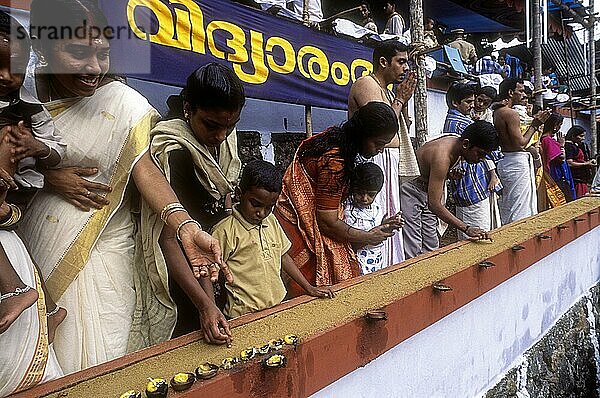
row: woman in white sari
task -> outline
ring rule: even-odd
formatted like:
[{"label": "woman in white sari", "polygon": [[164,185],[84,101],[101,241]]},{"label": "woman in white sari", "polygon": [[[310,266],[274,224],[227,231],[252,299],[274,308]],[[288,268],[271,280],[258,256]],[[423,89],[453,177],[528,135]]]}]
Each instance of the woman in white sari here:
[{"label": "woman in white sari", "polygon": [[[144,97],[121,82],[106,75],[109,68],[109,44],[106,38],[74,37],[55,40],[47,36],[34,40],[34,48],[41,62],[29,82],[30,88],[48,108],[67,145],[67,153],[59,169],[45,171],[46,189],[36,195],[20,227],[20,233],[27,242],[33,258],[38,262],[52,298],[69,313],[56,334],[54,345],[59,362],[65,373],[71,373],[123,355],[128,352],[170,338],[175,319],[175,309],[166,292],[158,291],[156,297],[148,297],[140,287],[151,284],[159,289],[164,275],[143,272],[138,274],[134,265],[134,225],[138,191],[154,211],[171,227],[177,230],[190,264],[199,267],[201,275],[216,279],[218,269],[208,266],[215,263],[223,267],[218,243],[198,226],[181,206],[168,183],[147,154],[149,133],[159,116]],[[70,26],[74,31],[99,28],[105,32],[106,21],[94,0],[34,0],[31,5],[31,26]]]},{"label": "woman in white sari", "polygon": [[0,239],[4,250],[20,279],[25,285],[37,290],[39,295],[36,304],[27,308],[10,326],[4,333],[0,334],[0,364],[10,366],[0,366],[0,397],[32,387],[41,382],[54,379],[63,375],[55,356],[54,352],[48,341],[47,324],[46,319],[47,313],[44,295],[39,277],[27,250],[15,232],[1,230]]}]

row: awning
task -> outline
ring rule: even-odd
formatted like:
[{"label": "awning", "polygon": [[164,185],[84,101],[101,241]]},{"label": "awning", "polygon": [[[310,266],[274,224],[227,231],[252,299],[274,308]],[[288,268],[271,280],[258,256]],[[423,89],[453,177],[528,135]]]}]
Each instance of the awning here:
[{"label": "awning", "polygon": [[508,32],[519,30],[505,25],[504,25],[467,8],[448,0],[431,0],[424,3],[424,14],[445,25],[450,29],[462,28],[468,33]]}]

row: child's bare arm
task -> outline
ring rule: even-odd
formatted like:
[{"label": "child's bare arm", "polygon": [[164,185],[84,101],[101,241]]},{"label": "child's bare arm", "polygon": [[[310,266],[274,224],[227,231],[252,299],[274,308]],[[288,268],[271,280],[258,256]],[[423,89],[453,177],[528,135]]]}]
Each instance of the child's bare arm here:
[{"label": "child's bare arm", "polygon": [[315,297],[328,298],[333,298],[334,295],[331,289],[327,287],[315,287],[310,284],[306,279],[302,273],[295,264],[291,257],[287,253],[282,256],[282,267],[283,271],[287,274],[297,283],[310,295]]},{"label": "child's bare arm", "polygon": [[230,344],[231,340],[231,334],[228,323],[223,315],[216,306],[214,302],[214,295],[212,298],[206,293],[205,286],[201,286],[195,277],[191,268],[178,243],[175,232],[172,228],[165,226],[159,239],[159,243],[163,252],[168,269],[170,275],[186,294],[194,304],[200,313],[201,317],[200,321],[206,341],[213,344]]}]

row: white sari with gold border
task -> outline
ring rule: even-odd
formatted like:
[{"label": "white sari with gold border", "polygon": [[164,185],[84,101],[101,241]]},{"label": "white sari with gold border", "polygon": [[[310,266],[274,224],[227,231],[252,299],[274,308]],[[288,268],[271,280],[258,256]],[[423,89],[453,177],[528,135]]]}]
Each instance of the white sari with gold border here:
[{"label": "white sari with gold border", "polygon": [[39,191],[25,214],[19,230],[41,270],[52,298],[68,310],[68,316],[57,331],[54,346],[59,362],[65,373],[70,373],[125,355],[136,302],[135,279],[133,263],[134,246],[131,190],[128,185],[133,167],[149,146],[149,132],[159,116],[144,97],[121,82],[114,81],[99,88],[92,97],[50,102],[45,105],[50,112],[67,145],[67,152],[59,167],[77,166],[98,168],[98,173],[87,179],[109,185],[114,189],[106,196],[111,203],[100,210],[80,211],[57,194]]},{"label": "white sari with gold border", "polygon": [[26,309],[4,333],[0,334],[0,396],[5,396],[12,393],[30,388],[43,381],[51,380],[62,376],[62,372],[54,355],[52,348],[48,343],[45,300],[40,280],[27,250],[15,232],[9,231],[0,231],[0,241],[10,262],[24,284],[36,289],[39,294],[37,303]]}]

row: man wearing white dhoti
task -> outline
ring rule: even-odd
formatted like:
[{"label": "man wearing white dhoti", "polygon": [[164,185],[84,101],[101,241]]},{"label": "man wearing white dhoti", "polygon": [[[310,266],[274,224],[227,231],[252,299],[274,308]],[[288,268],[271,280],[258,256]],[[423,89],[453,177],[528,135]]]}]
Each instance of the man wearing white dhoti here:
[{"label": "man wearing white dhoti", "polygon": [[[376,155],[373,160],[384,172],[384,185],[375,199],[375,203],[383,209],[383,213],[392,216],[396,214],[401,210],[400,201],[400,179],[410,179],[420,175],[414,151],[408,133],[408,129],[403,111],[414,91],[416,80],[415,73],[411,72],[408,62],[408,47],[395,40],[387,40],[376,45],[373,54],[373,61],[374,69],[373,73],[359,78],[351,87],[348,103],[348,112],[350,118],[357,109],[366,104],[374,101],[387,103],[393,108],[398,117],[400,126],[398,136],[393,139],[384,150],[382,154]],[[387,264],[395,264],[404,260],[404,254],[402,230],[398,230],[393,237],[384,241],[384,247],[382,251],[386,257]],[[388,90],[388,85],[399,81],[395,94]]]},{"label": "man wearing white dhoti", "polygon": [[523,82],[516,79],[506,79],[500,84],[498,98],[500,102],[494,105],[494,124],[498,133],[500,146],[505,157],[497,162],[497,173],[504,186],[498,202],[501,220],[503,225],[537,214],[537,197],[535,181],[535,171],[531,155],[525,149],[536,129],[540,127],[550,114],[547,110],[537,115],[523,135],[521,131],[519,114],[511,108],[515,104],[519,104],[525,94]]}]

